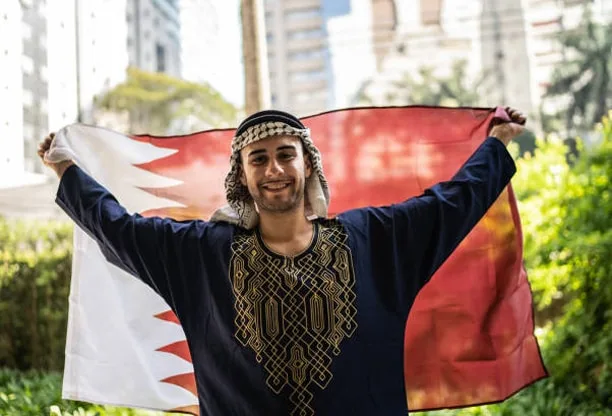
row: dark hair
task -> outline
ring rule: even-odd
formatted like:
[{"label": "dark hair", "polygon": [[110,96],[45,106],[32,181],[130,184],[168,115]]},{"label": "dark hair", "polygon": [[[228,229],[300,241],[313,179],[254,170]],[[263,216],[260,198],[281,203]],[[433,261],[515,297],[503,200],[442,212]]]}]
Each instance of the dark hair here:
[{"label": "dark hair", "polygon": [[282,122],[292,127],[299,129],[304,129],[306,128],[302,122],[295,116],[289,113],[278,110],[263,110],[251,115],[242,121],[236,130],[235,136],[238,136],[251,126],[266,122]]}]

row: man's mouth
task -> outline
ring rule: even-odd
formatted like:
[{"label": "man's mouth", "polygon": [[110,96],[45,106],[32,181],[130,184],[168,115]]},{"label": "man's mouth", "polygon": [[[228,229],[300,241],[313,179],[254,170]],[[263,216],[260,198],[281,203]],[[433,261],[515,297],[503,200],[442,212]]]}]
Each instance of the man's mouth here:
[{"label": "man's mouth", "polygon": [[268,191],[279,191],[284,189],[290,186],[291,185],[291,181],[276,181],[272,182],[269,182],[262,185],[262,188]]}]

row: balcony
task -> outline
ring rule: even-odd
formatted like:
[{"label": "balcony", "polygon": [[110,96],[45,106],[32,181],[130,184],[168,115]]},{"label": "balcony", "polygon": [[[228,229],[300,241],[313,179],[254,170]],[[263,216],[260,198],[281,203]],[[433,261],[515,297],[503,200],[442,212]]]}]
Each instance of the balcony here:
[{"label": "balcony", "polygon": [[302,39],[290,40],[287,41],[287,52],[294,52],[309,49],[322,48],[324,45],[324,39],[321,35],[321,37],[315,38]]},{"label": "balcony", "polygon": [[287,11],[305,9],[313,8],[317,8],[321,6],[321,0],[288,0],[284,2],[283,10]]},{"label": "balcony", "polygon": [[315,71],[319,70],[322,71],[325,67],[325,62],[323,58],[315,59],[294,59],[288,58],[288,67],[289,71],[294,72],[311,71]]}]

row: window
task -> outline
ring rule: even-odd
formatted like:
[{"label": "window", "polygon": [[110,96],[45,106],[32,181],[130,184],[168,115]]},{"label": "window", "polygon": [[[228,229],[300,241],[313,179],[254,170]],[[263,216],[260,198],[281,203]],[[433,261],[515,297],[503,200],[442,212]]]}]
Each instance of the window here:
[{"label": "window", "polygon": [[322,37],[324,34],[321,28],[304,30],[289,32],[288,37],[289,40],[312,39]]},{"label": "window", "polygon": [[289,60],[310,60],[314,59],[323,58],[324,54],[323,49],[308,49],[310,50],[305,50],[294,52],[289,54]]},{"label": "window", "polygon": [[165,50],[164,46],[158,43],[156,45],[156,68],[157,72],[165,72],[166,68],[166,63]]},{"label": "window", "polygon": [[321,11],[318,7],[314,9],[308,9],[294,10],[286,12],[285,15],[286,20],[291,21],[303,20],[316,18],[321,16]]},{"label": "window", "polygon": [[314,70],[312,71],[303,71],[290,73],[290,79],[292,82],[313,81],[325,79],[325,72],[320,70]]}]

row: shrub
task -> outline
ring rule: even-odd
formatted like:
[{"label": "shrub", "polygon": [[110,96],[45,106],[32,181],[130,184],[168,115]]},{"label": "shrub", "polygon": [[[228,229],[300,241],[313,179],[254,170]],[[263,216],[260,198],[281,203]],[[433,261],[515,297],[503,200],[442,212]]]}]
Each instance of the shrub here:
[{"label": "shrub", "polygon": [[0,367],[7,367],[25,370],[31,368],[59,370],[63,368],[67,320],[68,298],[70,282],[72,239],[72,227],[69,223],[44,221],[11,221],[0,218]]},{"label": "shrub", "polygon": [[34,370],[24,372],[2,369],[0,373],[0,416],[41,416],[45,415],[56,416],[162,416],[166,413],[96,405],[64,400],[61,399],[61,374],[54,372],[46,373]]}]

